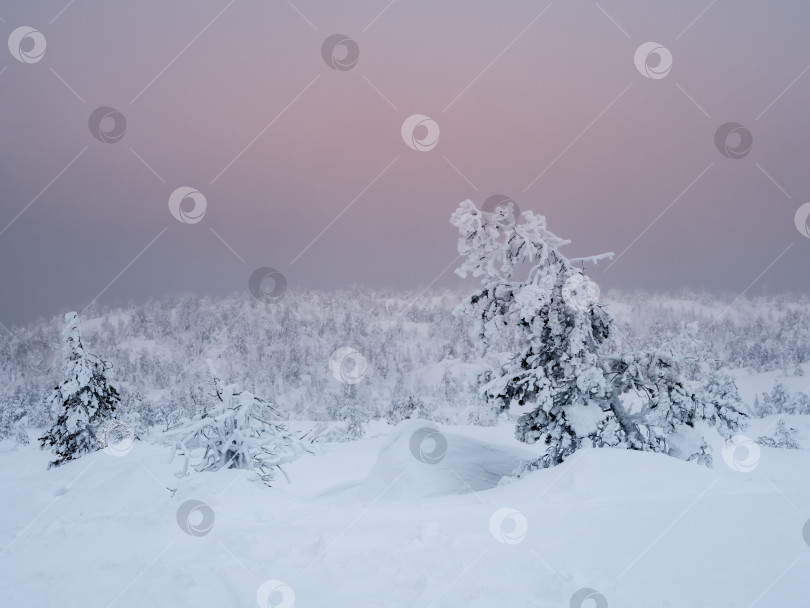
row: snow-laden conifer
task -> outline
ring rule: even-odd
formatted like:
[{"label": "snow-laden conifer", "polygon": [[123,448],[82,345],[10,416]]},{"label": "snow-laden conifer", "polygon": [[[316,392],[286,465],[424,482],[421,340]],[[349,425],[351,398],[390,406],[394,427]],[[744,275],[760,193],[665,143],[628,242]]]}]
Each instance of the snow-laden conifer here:
[{"label": "snow-laden conifer", "polygon": [[[603,352],[612,331],[612,318],[598,303],[598,286],[583,273],[585,265],[612,258],[611,253],[569,260],[560,250],[570,243],[549,231],[544,217],[526,210],[515,223],[502,221],[507,210],[498,207],[492,212],[481,211],[470,201],[464,201],[450,219],[461,235],[457,247],[464,260],[456,274],[480,278],[482,287],[462,302],[455,313],[475,315],[480,342],[487,348],[502,329],[515,331],[520,348],[509,356],[506,362],[483,377],[482,393],[497,411],[519,411],[515,437],[527,443],[543,442],[547,448],[534,466],[545,467],[556,465],[583,445],[663,452],[710,464],[707,442],[689,432],[699,422],[716,427],[725,437],[740,427],[743,418],[733,382],[726,378],[701,386],[684,378],[677,353],[670,347],[612,356]],[[530,267],[524,280],[514,278],[524,266]]]},{"label": "snow-laden conifer", "polygon": [[107,373],[111,365],[86,351],[82,342],[77,312],[72,312],[65,315],[63,371],[66,379],[55,388],[50,398],[50,404],[56,418],[55,424],[40,440],[42,447],[52,447],[57,457],[49,466],[57,466],[86,454],[104,448],[106,439],[98,433],[103,423],[112,418],[120,398],[117,389],[108,383]]}]

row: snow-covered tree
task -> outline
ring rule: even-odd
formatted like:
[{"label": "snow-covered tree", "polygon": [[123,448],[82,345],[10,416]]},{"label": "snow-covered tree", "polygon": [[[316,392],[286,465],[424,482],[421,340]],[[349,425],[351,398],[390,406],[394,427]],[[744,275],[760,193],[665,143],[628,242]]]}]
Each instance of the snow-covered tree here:
[{"label": "snow-covered tree", "polygon": [[16,390],[14,396],[0,395],[0,440],[8,438],[14,438],[15,442],[19,444],[26,444],[30,443],[27,431],[28,423],[28,416],[26,410],[18,396],[18,392]]},{"label": "snow-covered tree", "polygon": [[799,392],[791,395],[786,386],[783,382],[776,380],[772,389],[769,393],[763,393],[762,398],[757,395],[753,406],[754,414],[760,417],[776,414],[810,414],[810,398],[805,392]]},{"label": "snow-covered tree", "polygon": [[181,476],[188,475],[189,465],[197,472],[221,470],[227,468],[246,469],[256,474],[261,481],[268,485],[275,479],[276,472],[280,471],[286,476],[281,466],[310,451],[304,438],[294,436],[285,426],[286,417],[268,402],[247,391],[243,391],[236,385],[223,385],[210,361],[209,365],[212,377],[214,407],[210,408],[198,419],[175,431],[169,432],[169,439],[175,443],[175,455],[183,456],[184,464]]},{"label": "snow-covered tree", "polygon": [[772,448],[793,449],[802,449],[798,439],[798,430],[793,427],[788,427],[784,420],[780,419],[777,423],[776,428],[772,436],[761,436],[757,438],[757,443],[763,446]]},{"label": "snow-covered tree", "polygon": [[96,436],[98,429],[106,420],[111,419],[120,399],[118,392],[108,381],[106,376],[110,365],[96,356],[86,352],[81,338],[78,313],[72,312],[65,315],[63,372],[67,378],[53,390],[50,402],[57,421],[46,435],[40,438],[42,447],[52,447],[58,457],[49,466],[57,466],[104,447],[104,438]]},{"label": "snow-covered tree", "polygon": [[[482,212],[470,201],[464,201],[450,219],[461,235],[457,249],[465,259],[457,272],[462,278],[470,275],[481,279],[483,287],[458,306],[456,314],[476,314],[478,334],[486,349],[503,328],[516,332],[521,349],[485,377],[482,389],[487,400],[499,411],[513,409],[521,412],[516,429],[516,438],[528,443],[543,442],[547,449],[534,466],[545,467],[556,465],[584,444],[669,453],[699,459],[697,453],[677,454],[666,440],[683,426],[693,427],[698,420],[735,430],[741,414],[729,404],[720,408],[707,396],[699,396],[681,375],[679,362],[663,349],[608,357],[602,351],[612,332],[612,318],[598,303],[598,287],[584,275],[583,266],[613,257],[609,254],[569,260],[559,249],[570,243],[548,231],[544,217],[525,210],[516,224],[499,221],[498,211]],[[515,274],[525,265],[531,266],[526,280],[515,280]]]},{"label": "snow-covered tree", "polygon": [[385,413],[385,418],[390,424],[395,425],[407,419],[417,419],[431,420],[432,418],[422,400],[416,395],[406,389],[404,382],[404,378],[400,375],[394,388],[391,402]]},{"label": "snow-covered tree", "polygon": [[326,409],[327,416],[332,420],[343,423],[343,429],[333,429],[337,431],[326,435],[327,439],[339,441],[353,441],[361,439],[365,433],[365,424],[371,420],[372,416],[371,408],[357,396],[357,384],[343,384],[342,389],[342,395],[330,395]]},{"label": "snow-covered tree", "polygon": [[[745,416],[742,412],[743,406],[733,379],[728,375],[705,369],[698,372],[702,380],[689,381],[682,372],[688,360],[678,346],[682,336],[654,350],[605,357],[614,391],[620,397],[615,407],[622,410],[626,426],[616,425],[613,432],[600,431],[595,438],[594,445],[660,452],[708,466],[712,466],[711,450],[698,427],[702,425],[712,427],[726,440],[745,426]],[[708,367],[702,362],[689,361],[693,365]]]}]

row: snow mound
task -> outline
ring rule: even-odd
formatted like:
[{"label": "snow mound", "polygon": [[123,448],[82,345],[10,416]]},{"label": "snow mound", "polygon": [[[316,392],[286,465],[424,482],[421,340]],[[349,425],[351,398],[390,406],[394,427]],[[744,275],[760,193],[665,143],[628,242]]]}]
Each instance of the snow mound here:
[{"label": "snow mound", "polygon": [[503,478],[517,473],[521,467],[532,459],[534,453],[519,445],[491,444],[463,435],[444,431],[438,425],[422,420],[406,420],[395,427],[380,448],[376,461],[359,491],[362,497],[386,500],[409,500],[482,491],[496,487]]}]

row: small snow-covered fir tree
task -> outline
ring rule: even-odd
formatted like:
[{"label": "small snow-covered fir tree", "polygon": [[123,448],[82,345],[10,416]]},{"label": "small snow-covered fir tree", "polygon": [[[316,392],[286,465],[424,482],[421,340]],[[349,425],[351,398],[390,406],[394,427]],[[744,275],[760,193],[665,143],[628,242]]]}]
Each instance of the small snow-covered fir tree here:
[{"label": "small snow-covered fir tree", "polygon": [[168,434],[175,444],[175,455],[184,456],[184,466],[180,476],[188,475],[189,465],[197,472],[221,470],[227,468],[246,469],[256,474],[261,481],[268,485],[274,480],[277,470],[285,474],[282,466],[309,451],[305,438],[293,436],[283,421],[287,418],[268,402],[247,391],[243,391],[236,385],[225,385],[219,378],[210,360],[209,365],[212,376],[214,406],[206,411],[200,418]]},{"label": "small snow-covered fir tree", "polygon": [[416,419],[431,420],[432,416],[425,406],[423,402],[419,397],[405,388],[403,377],[399,377],[397,383],[394,388],[391,402],[384,414],[385,419],[389,424],[396,425],[407,419]]},{"label": "small snow-covered fir tree", "polygon": [[357,396],[357,386],[353,384],[344,384],[340,395],[329,395],[326,410],[327,416],[332,420],[342,422],[342,428],[336,428],[325,436],[331,440],[342,441],[355,441],[361,439],[365,433],[365,424],[371,420],[372,416],[371,408]]},{"label": "small snow-covered fir tree", "polygon": [[21,403],[16,390],[14,396],[0,395],[0,440],[13,437],[16,443],[25,445],[29,443],[28,430],[28,417],[26,409]]},{"label": "small snow-covered fir tree", "polygon": [[42,447],[52,447],[58,457],[49,466],[57,466],[104,447],[104,437],[97,437],[98,428],[107,420],[111,419],[120,399],[118,391],[109,383],[106,376],[110,365],[96,356],[86,352],[81,339],[78,314],[72,312],[65,315],[64,346],[64,358],[63,369],[66,379],[54,389],[49,402],[56,418],[56,422],[46,435],[40,438]]},{"label": "small snow-covered fir tree", "polygon": [[772,448],[793,449],[802,449],[798,439],[798,430],[793,427],[788,427],[784,420],[780,419],[777,423],[776,428],[772,436],[761,436],[757,438],[757,443],[763,446]]},{"label": "small snow-covered fir tree", "polygon": [[[488,402],[498,411],[513,409],[520,411],[515,437],[527,443],[543,442],[547,449],[533,467],[555,466],[584,444],[668,453],[710,464],[705,440],[693,445],[695,451],[685,454],[672,449],[667,439],[685,426],[692,428],[698,420],[719,427],[724,436],[739,427],[742,415],[731,394],[721,403],[708,388],[699,391],[682,377],[678,360],[662,349],[607,358],[601,350],[611,336],[613,320],[598,303],[598,287],[584,275],[583,266],[613,257],[609,254],[569,260],[559,249],[570,243],[548,231],[544,217],[525,210],[516,224],[499,221],[499,210],[484,213],[470,201],[463,201],[450,220],[460,231],[458,250],[465,259],[456,274],[481,278],[483,287],[458,306],[456,314],[475,314],[480,338],[486,349],[501,329],[509,328],[516,332],[522,348],[496,369],[485,375],[482,390]],[[531,268],[525,280],[514,280],[515,273],[525,264]],[[724,385],[710,387],[722,397]]]},{"label": "small snow-covered fir tree", "polygon": [[795,393],[791,395],[784,383],[776,379],[773,389],[768,393],[764,393],[760,401],[759,395],[756,396],[753,409],[755,415],[762,417],[775,414],[810,414],[810,398],[806,393],[802,392]]}]

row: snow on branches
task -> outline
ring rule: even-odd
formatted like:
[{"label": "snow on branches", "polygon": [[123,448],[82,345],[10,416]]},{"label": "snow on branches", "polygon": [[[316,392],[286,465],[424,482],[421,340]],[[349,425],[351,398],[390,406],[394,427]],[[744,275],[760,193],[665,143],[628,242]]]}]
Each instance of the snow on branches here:
[{"label": "snow on branches", "polygon": [[[667,453],[710,464],[704,441],[699,442],[694,453],[682,454],[678,446],[696,444],[692,441],[668,441],[678,433],[702,420],[726,435],[741,427],[742,420],[736,388],[730,379],[711,376],[705,387],[697,387],[683,378],[678,357],[663,350],[608,356],[602,353],[612,332],[613,319],[598,303],[599,289],[579,267],[613,257],[611,253],[570,260],[559,250],[570,242],[548,231],[544,217],[526,210],[513,225],[499,221],[498,212],[479,211],[470,200],[462,202],[450,219],[461,235],[457,247],[464,260],[456,274],[481,278],[482,288],[462,302],[455,314],[475,315],[481,344],[488,349],[495,334],[506,327],[516,331],[522,349],[511,354],[507,362],[483,377],[482,393],[497,411],[521,411],[516,428],[516,438],[528,443],[543,442],[547,448],[534,467],[554,466],[585,444]],[[526,281],[513,278],[521,265],[531,266]],[[679,345],[672,343],[670,352]]]},{"label": "snow on branches", "polygon": [[256,474],[261,481],[268,485],[275,479],[277,470],[286,476],[281,466],[311,451],[306,445],[313,443],[304,437],[297,437],[286,428],[286,417],[269,403],[247,391],[241,391],[237,385],[223,385],[210,361],[209,366],[213,379],[214,407],[202,413],[200,418],[191,422],[179,429],[170,432],[166,435],[175,445],[173,456],[183,456],[184,462],[180,476],[188,475],[190,467],[198,472],[219,470],[227,468],[246,469]]},{"label": "snow on branches", "polygon": [[106,374],[110,365],[94,355],[87,353],[82,343],[77,312],[65,314],[64,347],[64,361],[63,368],[66,379],[54,389],[50,399],[50,405],[56,417],[56,422],[46,435],[40,438],[41,445],[53,447],[57,457],[49,466],[58,466],[83,455],[105,447],[105,439],[100,429],[105,422],[111,419],[120,398],[117,390],[107,382]]}]

